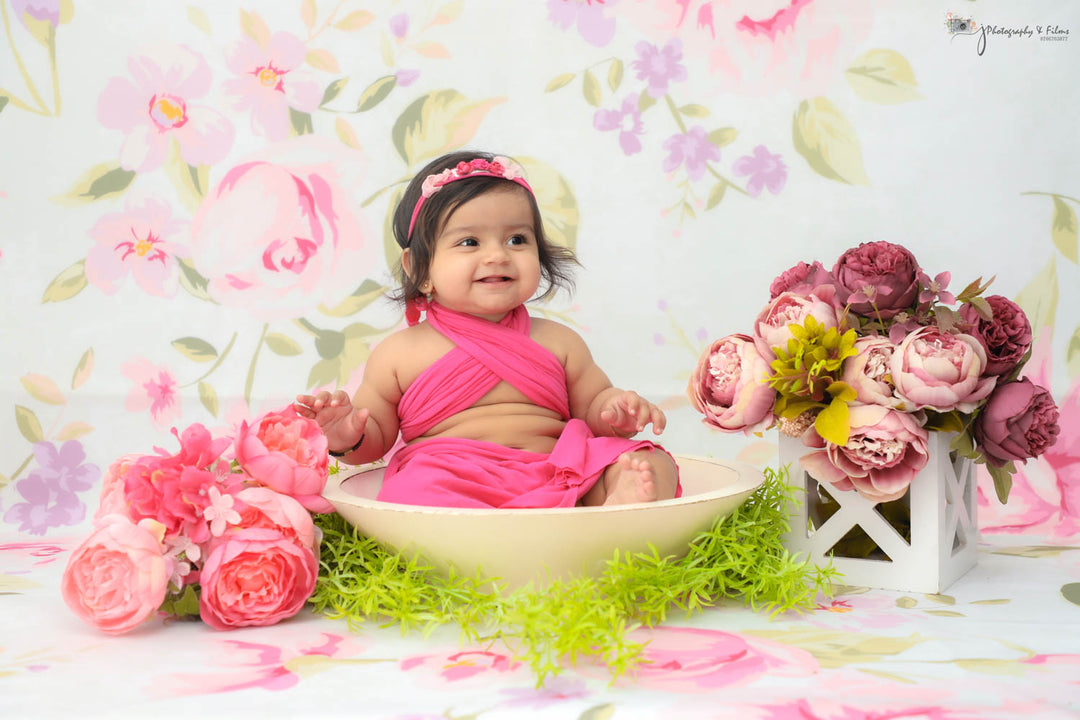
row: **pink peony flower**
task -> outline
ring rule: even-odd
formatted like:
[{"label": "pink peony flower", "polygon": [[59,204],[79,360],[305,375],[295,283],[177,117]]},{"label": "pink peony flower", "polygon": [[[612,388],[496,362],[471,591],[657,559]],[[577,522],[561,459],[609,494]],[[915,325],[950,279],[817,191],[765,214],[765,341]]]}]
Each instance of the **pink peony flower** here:
[{"label": "pink peony flower", "polygon": [[862,244],[843,253],[831,271],[838,283],[838,290],[842,299],[849,304],[852,312],[867,317],[888,319],[894,317],[897,313],[914,305],[918,295],[918,278],[921,271],[913,255],[902,246],[883,241]]},{"label": "pink peony flower", "polygon": [[896,395],[910,405],[909,411],[928,408],[941,412],[956,410],[963,413],[972,413],[994,388],[997,378],[983,376],[986,360],[985,352],[979,341],[970,335],[945,333],[933,326],[927,326],[910,333],[896,348],[889,364]]},{"label": "pink peony flower", "polygon": [[242,469],[256,481],[271,489],[294,498],[310,511],[323,513],[332,512],[333,508],[321,495],[328,476],[328,450],[326,438],[316,422],[298,415],[291,404],[282,410],[264,415],[252,425],[242,421],[235,442],[236,459]]},{"label": "pink peony flower", "polygon": [[107,515],[100,520],[91,534],[70,556],[61,581],[61,593],[66,603],[81,619],[105,632],[113,634],[125,632],[140,624],[159,608],[166,594],[171,568],[163,553],[162,543],[164,528],[154,520],[143,520],[136,524],[123,515]]},{"label": "pink peony flower", "polygon": [[1059,411],[1049,391],[1025,378],[1002,384],[995,389],[982,411],[975,420],[974,437],[989,464],[996,467],[1001,467],[1014,460],[1023,461],[1040,456],[1055,443],[1060,432]]},{"label": "pink peony flower", "polygon": [[131,412],[140,412],[149,409],[153,424],[162,429],[170,427],[181,415],[180,399],[176,379],[168,369],[156,366],[143,357],[137,357],[120,366],[121,373],[134,383],[127,397],[125,409]]},{"label": "pink peony flower", "polygon": [[625,155],[632,155],[641,151],[642,147],[639,137],[644,132],[643,125],[636,95],[629,95],[623,101],[618,110],[600,109],[594,114],[593,123],[594,128],[601,131],[619,130],[619,144]]},{"label": "pink peony flower", "polygon": [[928,461],[927,432],[911,414],[875,405],[857,405],[850,407],[851,430],[848,442],[843,447],[827,442],[825,448],[803,456],[800,461],[808,473],[820,482],[830,483],[840,490],[854,490],[872,502],[884,502],[898,499],[905,493],[913,478],[921,471]]},{"label": "pink peony flower", "polygon": [[826,328],[836,328],[840,325],[837,311],[833,304],[833,288],[829,286],[822,286],[813,293],[806,295],[789,292],[782,293],[773,299],[761,312],[755,321],[753,335],[758,351],[770,363],[775,357],[774,347],[786,348],[788,340],[794,336],[787,326],[794,324],[802,326],[807,316],[812,316]]},{"label": "pink peony flower", "polygon": [[222,630],[236,627],[270,625],[297,614],[313,591],[318,573],[318,561],[311,549],[300,545],[278,531],[264,528],[249,528],[226,534],[212,541],[200,574],[200,618],[210,626]]},{"label": "pink peony flower", "polygon": [[165,161],[171,140],[176,140],[181,158],[191,166],[214,164],[224,158],[232,144],[234,132],[231,123],[219,112],[191,103],[209,93],[211,82],[210,68],[204,58],[185,47],[163,44],[139,51],[128,59],[128,67],[133,79],[117,77],[111,79],[100,96],[97,111],[99,120],[105,127],[123,131],[126,136],[120,151],[120,164],[125,169],[142,173],[156,169]]},{"label": "pink peony flower", "polygon": [[275,530],[287,537],[293,538],[298,544],[311,550],[318,556],[319,534],[308,511],[296,499],[265,487],[248,487],[239,492],[235,498],[240,501],[240,518],[237,525],[243,528],[263,528]]},{"label": "pink peony flower", "polygon": [[987,355],[987,363],[984,371],[986,375],[1007,376],[1014,370],[1031,347],[1032,339],[1032,328],[1024,311],[1014,302],[1002,296],[996,295],[985,298],[993,311],[993,318],[989,320],[982,319],[971,305],[964,305],[960,312],[961,316],[970,326],[970,333],[982,343]]},{"label": "pink peony flower", "polygon": [[774,300],[780,294],[786,292],[805,295],[812,293],[821,285],[836,285],[836,279],[817,261],[809,264],[801,261],[796,265],[785,271],[774,280],[770,287],[770,300]]},{"label": "pink peony flower", "polygon": [[129,454],[123,456],[111,464],[104,475],[100,492],[99,506],[94,518],[95,523],[110,514],[120,514],[132,518],[125,494],[125,475],[130,472],[133,465],[144,456],[135,454]]},{"label": "pink peony flower", "polygon": [[748,434],[765,430],[773,423],[773,408],[776,397],[775,391],[766,384],[771,373],[768,363],[758,352],[751,337],[739,333],[714,341],[701,357],[689,381],[687,393],[693,407],[705,415],[704,423],[727,432],[741,431]]},{"label": "pink peony flower", "polygon": [[891,341],[886,338],[878,336],[864,336],[855,341],[855,348],[858,354],[845,360],[842,370],[841,380],[856,389],[858,403],[873,405],[879,405],[899,410],[905,402],[896,396],[890,380],[890,366],[895,347]]},{"label": "pink peony flower", "polygon": [[138,204],[128,199],[123,212],[103,215],[89,232],[96,243],[86,257],[85,272],[88,280],[107,294],[115,293],[121,280],[130,273],[142,290],[152,295],[167,297],[175,295],[179,285],[179,268],[176,257],[185,255],[187,251],[184,246],[170,240],[187,228],[187,221],[173,219],[169,204],[150,198]]},{"label": "pink peony flower", "polygon": [[245,36],[227,55],[228,68],[237,76],[224,83],[225,90],[235,97],[235,107],[242,111],[251,110],[251,124],[254,132],[274,140],[283,140],[289,137],[291,129],[289,108],[304,113],[310,113],[317,109],[322,97],[322,91],[318,83],[310,74],[298,69],[306,59],[307,47],[298,37],[286,32],[278,32],[273,35],[265,48]]},{"label": "pink peony flower", "polygon": [[360,170],[364,162],[352,151],[313,135],[273,146],[262,152],[259,159],[234,166],[203,202],[192,223],[192,261],[197,271],[208,279],[208,291],[212,298],[223,305],[243,308],[263,320],[297,317],[323,304],[335,305],[355,289],[359,276],[381,256],[382,245],[355,209],[360,206]]}]

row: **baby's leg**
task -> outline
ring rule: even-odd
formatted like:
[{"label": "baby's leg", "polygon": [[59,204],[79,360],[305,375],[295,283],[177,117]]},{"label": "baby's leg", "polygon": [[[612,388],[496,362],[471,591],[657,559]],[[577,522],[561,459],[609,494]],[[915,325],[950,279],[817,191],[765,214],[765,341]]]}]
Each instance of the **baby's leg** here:
[{"label": "baby's leg", "polygon": [[608,467],[596,484],[583,499],[583,505],[614,505],[662,500],[674,497],[677,484],[677,471],[674,461],[665,451],[641,450],[620,455],[617,461]]}]

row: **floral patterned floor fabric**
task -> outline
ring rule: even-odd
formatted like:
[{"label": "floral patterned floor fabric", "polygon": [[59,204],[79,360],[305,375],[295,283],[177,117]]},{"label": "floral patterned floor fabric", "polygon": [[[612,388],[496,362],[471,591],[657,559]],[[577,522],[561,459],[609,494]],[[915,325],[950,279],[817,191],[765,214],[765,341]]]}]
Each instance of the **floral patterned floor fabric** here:
[{"label": "floral patterned floor fabric", "polygon": [[[563,718],[962,719],[1080,717],[1080,147],[1075,126],[1080,113],[1080,5],[1068,0],[316,0],[185,0],[0,0],[0,662],[0,717],[206,717]],[[999,506],[986,473],[980,474],[980,553],[977,567],[939,597],[846,587],[806,614],[770,618],[728,604],[647,632],[649,665],[613,684],[604,669],[580,664],[537,688],[531,673],[497,646],[462,646],[451,628],[424,638],[369,624],[353,635],[344,623],[303,614],[278,626],[225,633],[190,622],[109,638],[80,623],[59,598],[59,577],[69,554],[90,528],[105,468],[124,454],[176,449],[172,429],[200,423],[220,434],[309,390],[356,388],[373,345],[404,325],[401,308],[385,300],[399,252],[387,228],[405,183],[432,158],[466,146],[519,159],[536,194],[550,239],[573,248],[582,262],[575,289],[530,310],[573,326],[617,385],[639,391],[669,415],[663,445],[674,453],[777,466],[777,437],[725,435],[705,426],[686,398],[687,380],[709,341],[751,326],[775,277],[798,262],[829,261],[862,242],[886,241],[906,246],[932,278],[950,274],[952,292],[980,277],[1025,309],[1035,335],[1027,376],[1051,390],[1061,412],[1058,444],[1017,472],[1008,505]]]}]

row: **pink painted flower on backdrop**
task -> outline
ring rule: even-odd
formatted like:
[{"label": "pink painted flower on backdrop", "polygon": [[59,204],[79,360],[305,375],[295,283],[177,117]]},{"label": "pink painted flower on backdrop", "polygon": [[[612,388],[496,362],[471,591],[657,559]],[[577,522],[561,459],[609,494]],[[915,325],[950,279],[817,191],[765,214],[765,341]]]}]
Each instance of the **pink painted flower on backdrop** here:
[{"label": "pink painted flower on backdrop", "polygon": [[400,40],[404,39],[407,34],[409,26],[409,18],[407,13],[398,13],[390,18],[388,22],[391,33],[396,39]]},{"label": "pink painted flower on backdrop", "polygon": [[773,409],[777,393],[765,381],[772,375],[768,362],[759,354],[752,337],[741,334],[733,334],[713,342],[702,355],[690,378],[687,394],[692,406],[704,415],[703,423],[727,432],[742,432],[747,435],[767,429],[774,422]]},{"label": "pink painted flower on backdrop", "polygon": [[105,127],[125,132],[125,139],[120,151],[120,164],[125,169],[143,173],[159,168],[166,159],[171,140],[178,144],[180,156],[189,165],[210,165],[222,160],[231,148],[234,132],[232,124],[218,111],[192,103],[208,94],[211,84],[210,67],[204,58],[186,47],[167,44],[159,44],[141,50],[129,57],[128,68],[132,78],[113,77],[99,97],[97,112],[99,120]]},{"label": "pink painted flower on backdrop", "polygon": [[764,145],[758,145],[753,150],[753,154],[739,158],[731,168],[736,176],[749,176],[746,191],[750,196],[755,197],[759,196],[763,188],[767,188],[774,195],[778,194],[785,186],[788,173],[780,155],[771,153]]},{"label": "pink painted flower on backdrop", "polygon": [[299,69],[306,57],[307,49],[304,42],[291,33],[277,32],[270,39],[265,48],[246,36],[232,47],[225,58],[229,69],[236,76],[224,82],[225,92],[233,96],[236,109],[251,112],[251,127],[254,132],[275,141],[288,138],[291,131],[289,108],[304,113],[311,113],[319,106],[323,91],[311,74]]},{"label": "pink painted flower on backdrop", "polygon": [[54,29],[60,23],[61,9],[61,0],[10,0],[13,14],[25,26],[24,14],[35,20],[48,22]]},{"label": "pink painted flower on backdrop", "polygon": [[800,261],[798,264],[780,274],[770,285],[770,300],[774,300],[780,293],[789,292],[799,294],[812,294],[820,285],[831,285],[835,287],[836,281],[832,274],[817,261],[810,264]]},{"label": "pink painted flower on backdrop", "polygon": [[333,508],[321,495],[328,476],[327,439],[315,421],[299,416],[291,404],[281,410],[269,413],[257,419],[250,425],[246,422],[241,423],[235,441],[235,457],[242,470],[254,480],[271,489],[294,498],[310,511],[323,513],[332,512]]},{"label": "pink painted flower on backdrop", "polygon": [[624,99],[619,109],[615,110],[603,109],[597,110],[594,115],[593,122],[594,128],[601,131],[609,131],[618,130],[619,144],[625,155],[632,155],[641,151],[642,147],[639,137],[644,133],[637,96],[631,95]]},{"label": "pink painted flower on backdrop", "polygon": [[833,286],[825,285],[806,295],[790,292],[784,292],[772,299],[768,305],[760,312],[754,323],[753,335],[758,351],[766,361],[771,362],[775,357],[774,347],[786,348],[788,341],[794,336],[788,326],[792,324],[802,325],[808,316],[812,316],[825,328],[838,328],[840,324],[839,316],[833,302]]},{"label": "pink painted flower on backdrop", "polygon": [[852,312],[865,317],[889,319],[914,305],[918,294],[918,279],[922,271],[911,252],[902,246],[883,240],[861,244],[844,252],[833,267],[832,274],[837,282],[837,290],[841,301],[849,304]]},{"label": "pink painted flower on backdrop", "polygon": [[436,670],[442,681],[457,682],[474,678],[490,681],[489,675],[496,674],[512,673],[523,667],[521,663],[515,660],[508,654],[489,649],[457,649],[445,654],[439,652],[405,658],[399,664],[401,671],[410,671],[415,669]]},{"label": "pink painted flower on backdrop", "polygon": [[604,46],[613,39],[616,28],[615,18],[610,18],[605,15],[605,9],[614,4],[614,0],[609,0],[605,3],[601,0],[547,0],[548,18],[553,24],[563,30],[568,29],[576,24],[579,33],[585,41],[594,46]]},{"label": "pink painted flower on backdrop", "polygon": [[131,412],[141,412],[149,410],[152,422],[160,429],[167,429],[181,417],[181,405],[177,382],[170,370],[156,366],[144,357],[138,356],[120,366],[121,373],[134,383],[126,399],[125,409]]},{"label": "pink painted flower on backdrop", "polygon": [[971,335],[943,332],[935,326],[924,326],[909,334],[896,346],[890,361],[890,371],[896,396],[906,402],[909,411],[927,408],[941,412],[956,410],[962,413],[972,413],[996,386],[996,377],[985,377],[986,355],[981,343]]},{"label": "pink painted flower on backdrop", "polygon": [[667,42],[662,49],[646,41],[639,42],[635,47],[637,59],[630,64],[638,79],[647,81],[646,91],[651,97],[659,99],[668,93],[668,84],[673,81],[684,81],[688,75],[685,67],[681,64],[682,52],[682,45],[680,40],[676,38]]},{"label": "pink painted flower on backdrop", "polygon": [[[214,539],[210,542],[199,579],[201,590],[199,602],[201,619],[213,628],[221,630],[237,627],[271,625],[293,616],[300,610],[313,592],[318,572],[318,560],[310,548],[304,547],[279,531],[265,528],[245,528]],[[259,588],[258,592],[252,592],[250,588]]]},{"label": "pink painted flower on backdrop", "polygon": [[1060,433],[1059,411],[1049,391],[1025,377],[1017,380],[998,385],[975,420],[973,433],[977,446],[983,453],[988,464],[998,468],[1012,461],[1024,462],[1043,454],[1054,445]]},{"label": "pink painted flower on backdrop", "polygon": [[673,135],[663,142],[663,149],[669,153],[663,162],[662,169],[666,172],[672,172],[681,165],[685,165],[688,178],[692,181],[697,181],[704,177],[708,162],[719,161],[721,154],[719,149],[709,141],[705,129],[701,126],[694,126],[685,133]]},{"label": "pink painted flower on backdrop", "polygon": [[411,69],[399,68],[395,73],[397,85],[401,87],[406,87],[412,84],[420,76],[420,71],[416,69]]},{"label": "pink painted flower on backdrop", "polygon": [[986,351],[987,365],[984,371],[987,375],[1007,376],[1015,369],[1031,347],[1033,335],[1029,319],[1023,310],[1013,301],[1003,296],[993,295],[985,298],[991,309],[993,317],[989,320],[980,317],[972,305],[962,305],[960,312],[962,319],[970,325],[970,334],[979,339]]},{"label": "pink painted flower on backdrop", "polygon": [[164,600],[171,569],[163,554],[162,541],[165,527],[152,520],[143,520],[136,524],[123,515],[110,515],[101,519],[91,534],[70,556],[61,581],[61,594],[72,611],[84,621],[107,633],[116,634],[128,631],[152,615]]},{"label": "pink painted flower on backdrop", "polygon": [[89,282],[108,294],[115,293],[124,277],[130,273],[142,290],[148,294],[165,297],[173,297],[179,286],[179,267],[176,259],[187,254],[186,246],[174,240],[187,229],[188,221],[173,218],[171,207],[163,201],[150,198],[141,201],[127,199],[123,212],[102,215],[89,233],[96,243],[86,256],[85,273]]},{"label": "pink painted flower on backdrop", "polygon": [[895,389],[890,381],[890,362],[896,348],[889,339],[879,336],[865,336],[859,338],[854,345],[857,355],[848,358],[843,362],[841,380],[856,390],[858,403],[883,406],[898,410],[904,405],[904,401],[895,395]]},{"label": "pink painted flower on backdrop", "polygon": [[731,0],[721,3],[704,0],[639,0],[618,5],[619,22],[628,22],[657,42],[680,38],[687,63],[705,61],[717,92],[756,96],[773,96],[786,93],[799,99],[825,94],[840,80],[871,30],[874,12],[873,4],[862,0]]},{"label": "pink painted flower on backdrop", "polygon": [[253,158],[233,167],[206,197],[193,220],[191,247],[194,268],[208,280],[208,294],[221,305],[243,308],[261,321],[298,317],[324,303],[335,306],[357,287],[362,278],[382,257],[382,243],[359,210],[363,198],[364,160],[361,154],[321,137],[311,135],[268,146]]},{"label": "pink painted flower on backdrop", "polygon": [[848,442],[843,446],[827,442],[825,449],[809,453],[799,459],[808,473],[818,481],[832,484],[839,490],[855,490],[862,496],[873,502],[884,502],[898,499],[903,495],[914,478],[925,466],[928,460],[928,433],[912,414],[876,405],[856,405],[850,407],[850,434]]},{"label": "pink painted flower on backdrop", "polygon": [[85,463],[86,455],[81,443],[76,440],[68,440],[58,447],[53,442],[43,441],[33,444],[33,454],[38,466],[31,470],[26,477],[15,483],[15,491],[23,498],[22,502],[14,503],[3,515],[4,522],[18,523],[20,532],[42,535],[51,527],[79,524],[86,516],[86,506],[78,494],[90,489],[102,473],[96,465]]},{"label": "pink painted flower on backdrop", "polygon": [[236,498],[240,502],[239,518],[236,524],[244,528],[252,528],[257,527],[275,530],[287,537],[291,537],[301,546],[311,549],[313,553],[318,554],[320,532],[315,526],[309,512],[295,499],[265,487],[247,487],[237,493]]}]

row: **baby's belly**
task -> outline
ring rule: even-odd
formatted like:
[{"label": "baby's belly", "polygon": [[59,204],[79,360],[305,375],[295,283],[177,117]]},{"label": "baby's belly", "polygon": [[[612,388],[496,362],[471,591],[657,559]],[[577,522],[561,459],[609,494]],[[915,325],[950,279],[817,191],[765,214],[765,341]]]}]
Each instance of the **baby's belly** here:
[{"label": "baby's belly", "polygon": [[552,450],[566,423],[556,412],[527,403],[494,403],[473,406],[444,420],[413,442],[438,437],[455,437],[496,443],[505,446],[532,452],[547,453]]}]

